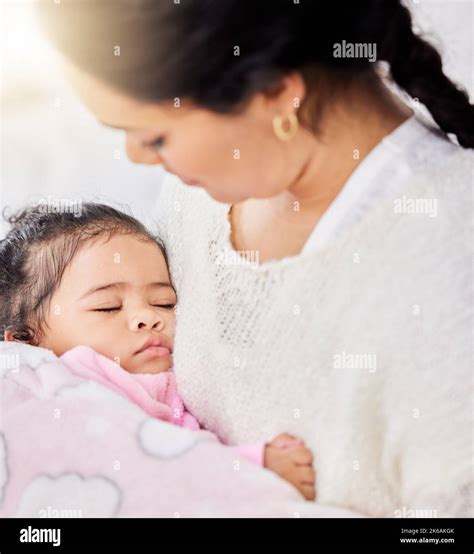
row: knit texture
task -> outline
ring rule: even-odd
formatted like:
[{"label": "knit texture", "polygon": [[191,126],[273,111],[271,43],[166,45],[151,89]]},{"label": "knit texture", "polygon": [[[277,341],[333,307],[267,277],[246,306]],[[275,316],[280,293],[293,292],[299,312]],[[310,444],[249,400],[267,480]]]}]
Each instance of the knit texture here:
[{"label": "knit texture", "polygon": [[[394,189],[385,186],[382,173],[378,189],[350,221],[321,248],[296,256],[255,264],[236,254],[229,241],[228,204],[217,203],[202,190],[184,186],[176,177],[168,174],[158,201],[154,223],[167,248],[172,279],[178,294],[177,328],[174,351],[174,367],[180,396],[199,422],[229,444],[270,439],[280,432],[291,432],[303,438],[314,453],[318,501],[374,516],[407,517],[411,515],[473,517],[472,502],[472,305],[472,216],[473,152],[459,148],[432,132],[399,162],[410,166],[410,174]],[[411,213],[406,201],[403,214],[398,207],[402,199],[437,199],[437,214]]]}]

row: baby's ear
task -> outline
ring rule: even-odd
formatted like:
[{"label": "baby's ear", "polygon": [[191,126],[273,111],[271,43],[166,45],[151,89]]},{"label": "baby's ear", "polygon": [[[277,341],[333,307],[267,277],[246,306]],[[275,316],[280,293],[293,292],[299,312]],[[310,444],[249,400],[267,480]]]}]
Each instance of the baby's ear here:
[{"label": "baby's ear", "polygon": [[13,336],[13,331],[10,329],[6,329],[4,332],[4,341],[13,341],[15,340]]}]

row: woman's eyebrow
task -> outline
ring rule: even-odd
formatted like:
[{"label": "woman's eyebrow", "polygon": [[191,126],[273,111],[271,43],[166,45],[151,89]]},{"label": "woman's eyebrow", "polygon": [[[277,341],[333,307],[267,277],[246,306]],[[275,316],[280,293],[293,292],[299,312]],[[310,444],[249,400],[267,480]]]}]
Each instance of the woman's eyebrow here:
[{"label": "woman's eyebrow", "polygon": [[107,127],[118,130],[124,131],[135,132],[139,130],[140,129],[134,128],[123,126],[118,126],[110,124],[107,123],[100,120],[98,120],[98,123],[106,127]]},{"label": "woman's eyebrow", "polygon": [[[125,286],[129,283],[123,282],[116,282],[114,283],[110,283],[93,287],[83,294],[79,299],[80,300],[92,294],[100,291],[107,290],[113,288],[120,288]],[[159,281],[157,282],[150,283],[144,286],[147,287],[158,287],[162,288],[165,287],[169,288],[173,288],[170,282],[164,281]]]}]

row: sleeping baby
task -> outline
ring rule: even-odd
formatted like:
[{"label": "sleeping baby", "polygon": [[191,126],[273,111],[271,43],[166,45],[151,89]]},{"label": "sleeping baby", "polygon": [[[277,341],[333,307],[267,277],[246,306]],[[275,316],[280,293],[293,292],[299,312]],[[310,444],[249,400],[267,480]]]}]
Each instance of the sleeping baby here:
[{"label": "sleeping baby", "polygon": [[[138,405],[152,416],[198,431],[200,424],[186,409],[178,393],[172,367],[177,297],[170,278],[164,246],[136,219],[111,207],[96,203],[81,203],[79,212],[51,213],[42,205],[29,207],[9,218],[12,228],[0,243],[0,294],[2,305],[0,316],[0,332],[5,340],[23,342],[52,350],[75,374],[109,387]],[[233,447],[237,455],[259,464],[274,472],[297,488],[307,500],[315,499],[315,475],[312,455],[302,441],[284,432],[268,443],[244,444]]]}]

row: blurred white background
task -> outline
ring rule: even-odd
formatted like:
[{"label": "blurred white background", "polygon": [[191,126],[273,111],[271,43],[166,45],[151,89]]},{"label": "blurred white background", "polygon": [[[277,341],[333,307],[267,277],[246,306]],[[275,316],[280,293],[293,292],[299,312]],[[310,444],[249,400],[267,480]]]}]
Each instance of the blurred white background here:
[{"label": "blurred white background", "polygon": [[[123,133],[100,126],[92,115],[86,111],[60,73],[55,54],[40,34],[33,17],[31,0],[0,0],[1,81],[2,89],[0,148],[0,208],[7,206],[13,210],[33,200],[50,196],[72,199],[81,197],[109,202],[129,205],[134,215],[144,222],[149,218],[164,174],[160,167],[150,167],[133,164],[126,159]],[[472,0],[411,0],[409,4],[414,14],[416,24],[442,51],[448,75],[468,89],[472,100],[474,91],[473,39],[474,31],[474,10]],[[5,229],[2,221],[0,228],[0,237]]]},{"label": "blurred white background", "polygon": [[[124,133],[101,126],[83,106],[61,73],[57,54],[44,39],[37,26],[31,0],[0,0],[1,17],[0,34],[2,91],[0,152],[1,158],[0,207],[15,210],[28,202],[50,197],[74,200],[78,197],[131,206],[133,215],[145,221],[157,196],[164,173],[161,168],[133,164],[126,158]],[[0,224],[0,233],[7,231],[3,220]]]}]

